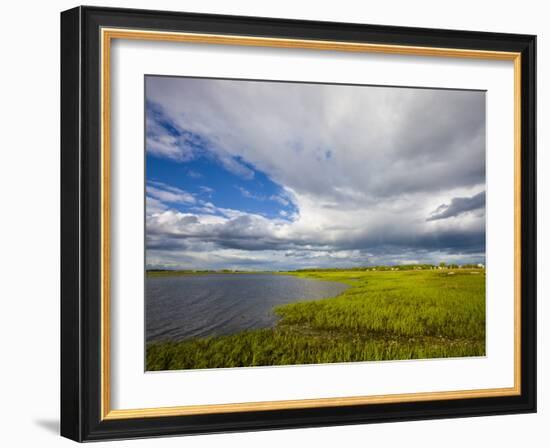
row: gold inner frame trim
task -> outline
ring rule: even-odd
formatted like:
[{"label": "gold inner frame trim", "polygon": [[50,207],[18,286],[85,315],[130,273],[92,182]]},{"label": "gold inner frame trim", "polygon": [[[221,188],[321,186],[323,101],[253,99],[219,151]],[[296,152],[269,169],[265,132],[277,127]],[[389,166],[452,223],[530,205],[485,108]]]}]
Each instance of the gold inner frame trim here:
[{"label": "gold inner frame trim", "polygon": [[[378,44],[313,40],[272,38],[192,33],[164,32],[129,29],[101,28],[101,35],[101,248],[101,382],[101,420],[192,415],[270,410],[301,409],[325,407],[441,400],[509,396],[521,394],[521,190],[521,53],[462,49]],[[110,48],[113,39],[120,39],[263,47],[391,54],[420,56],[449,57],[513,61],[514,65],[514,283],[514,387],[501,388],[378,395],[253,402],[207,405],[196,405],[127,409],[111,409],[110,326],[110,128]]]}]

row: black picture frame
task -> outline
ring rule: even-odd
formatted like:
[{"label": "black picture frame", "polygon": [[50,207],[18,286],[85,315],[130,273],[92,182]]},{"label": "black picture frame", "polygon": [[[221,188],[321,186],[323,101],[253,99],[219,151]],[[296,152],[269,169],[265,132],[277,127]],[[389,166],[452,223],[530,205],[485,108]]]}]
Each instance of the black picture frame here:
[{"label": "black picture frame", "polygon": [[[536,36],[526,35],[324,22],[91,7],[78,7],[61,13],[61,435],[79,441],[290,428],[536,412],[536,117]],[[296,39],[512,52],[521,53],[521,305],[520,310],[521,332],[521,394],[510,396],[326,407],[141,418],[101,419],[101,205],[100,100],[101,96],[100,31],[103,27]]]}]

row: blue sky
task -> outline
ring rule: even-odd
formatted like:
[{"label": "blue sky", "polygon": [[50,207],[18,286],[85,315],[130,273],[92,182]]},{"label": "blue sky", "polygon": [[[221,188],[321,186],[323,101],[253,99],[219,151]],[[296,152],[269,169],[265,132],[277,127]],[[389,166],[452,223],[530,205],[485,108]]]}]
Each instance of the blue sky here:
[{"label": "blue sky", "polygon": [[200,207],[200,201],[215,203],[221,208],[238,210],[271,218],[281,218],[288,219],[296,213],[296,207],[280,185],[276,183],[265,174],[238,156],[227,159],[220,159],[207,140],[197,134],[181,129],[166,116],[160,107],[149,101],[146,106],[147,121],[151,123],[148,138],[153,139],[168,136],[185,141],[193,153],[193,157],[182,159],[166,157],[162,154],[146,152],[146,171],[147,185],[151,188],[167,185],[188,192],[195,196],[199,204],[181,201],[170,203],[174,209],[184,212],[192,212]]},{"label": "blue sky", "polygon": [[199,269],[293,269],[307,267],[338,267],[419,262],[485,262],[485,93],[479,92],[223,80],[147,76],[146,81],[146,255],[148,268]]},{"label": "blue sky", "polygon": [[[214,203],[221,208],[234,209],[256,214],[272,218],[287,218],[294,214],[296,209],[290,199],[286,198],[281,186],[272,181],[266,174],[243,162],[239,161],[251,171],[251,177],[245,177],[227,170],[212,156],[206,153],[191,161],[180,163],[158,157],[154,155],[147,155],[146,161],[147,171],[147,185],[154,187],[160,183],[174,187],[193,194],[197,200]],[[195,203],[181,202],[170,203],[173,208],[182,212],[191,212],[199,206]]]}]

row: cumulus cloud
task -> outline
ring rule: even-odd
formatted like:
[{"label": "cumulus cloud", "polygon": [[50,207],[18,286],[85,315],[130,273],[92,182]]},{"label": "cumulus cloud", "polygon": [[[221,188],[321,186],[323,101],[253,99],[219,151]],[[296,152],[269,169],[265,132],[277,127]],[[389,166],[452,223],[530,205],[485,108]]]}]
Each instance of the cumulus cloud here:
[{"label": "cumulus cloud", "polygon": [[[182,164],[199,156],[210,158],[243,179],[253,179],[255,172],[262,172],[281,187],[283,194],[263,197],[242,187],[235,188],[235,194],[283,205],[293,204],[296,209],[292,216],[270,218],[198,199],[188,193],[152,184],[158,191],[148,189],[148,265],[201,268],[246,267],[291,267],[349,265],[419,261],[485,261],[485,220],[483,212],[485,200],[485,92],[471,91],[238,81],[185,78],[146,77],[146,92],[148,104],[147,152]],[[195,212],[182,213],[170,206],[171,193],[181,201],[194,202]]]}]

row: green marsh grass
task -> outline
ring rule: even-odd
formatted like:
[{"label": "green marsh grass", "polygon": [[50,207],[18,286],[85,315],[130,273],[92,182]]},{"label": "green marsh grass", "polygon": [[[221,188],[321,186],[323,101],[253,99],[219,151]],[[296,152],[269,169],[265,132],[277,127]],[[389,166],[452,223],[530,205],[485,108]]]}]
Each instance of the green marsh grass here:
[{"label": "green marsh grass", "polygon": [[297,302],[277,307],[273,310],[280,318],[275,328],[248,331],[226,336],[193,339],[177,342],[160,342],[147,345],[147,370],[161,370],[307,364],[477,356],[485,355],[485,271],[470,269],[441,270],[374,271],[342,270],[294,272],[285,273],[305,278],[335,281],[347,284],[349,288],[336,297],[321,300]]}]

